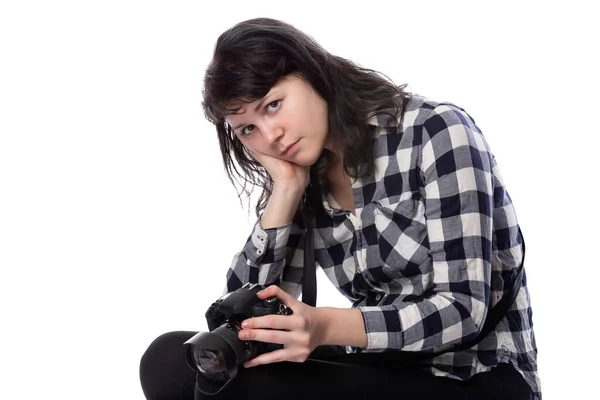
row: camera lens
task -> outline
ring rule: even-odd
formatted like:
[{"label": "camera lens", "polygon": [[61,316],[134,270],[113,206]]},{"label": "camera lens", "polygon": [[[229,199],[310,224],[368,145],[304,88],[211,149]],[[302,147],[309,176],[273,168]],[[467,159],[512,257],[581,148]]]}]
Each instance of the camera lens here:
[{"label": "camera lens", "polygon": [[224,382],[236,375],[238,367],[255,355],[254,350],[255,347],[249,341],[242,341],[238,339],[238,333],[241,329],[238,321],[227,321],[211,332],[200,332],[185,343],[188,347],[186,353],[186,358],[189,366],[198,372],[204,375],[208,378]]},{"label": "camera lens", "polygon": [[221,351],[213,351],[205,349],[195,348],[193,350],[194,354],[194,358],[200,372],[213,375],[216,374],[226,372],[226,366],[224,356]]}]

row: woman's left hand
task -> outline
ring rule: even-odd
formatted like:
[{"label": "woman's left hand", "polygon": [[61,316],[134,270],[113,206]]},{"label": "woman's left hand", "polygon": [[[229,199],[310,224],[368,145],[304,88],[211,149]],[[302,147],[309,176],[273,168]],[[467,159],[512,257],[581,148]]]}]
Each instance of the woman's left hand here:
[{"label": "woman's left hand", "polygon": [[317,309],[299,301],[274,284],[256,294],[261,300],[274,296],[278,298],[288,307],[292,309],[292,315],[269,315],[250,318],[242,322],[242,329],[237,336],[242,340],[249,340],[281,344],[285,348],[263,354],[245,363],[243,367],[251,367],[264,364],[286,361],[299,362],[304,362],[315,348],[320,345],[322,327],[320,327],[317,318]]}]

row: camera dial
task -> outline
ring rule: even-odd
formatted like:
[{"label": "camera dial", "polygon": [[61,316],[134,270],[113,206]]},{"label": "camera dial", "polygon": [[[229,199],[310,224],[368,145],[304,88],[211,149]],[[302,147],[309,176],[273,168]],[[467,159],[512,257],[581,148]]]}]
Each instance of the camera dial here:
[{"label": "camera dial", "polygon": [[278,298],[274,296],[267,298],[263,300],[263,302],[266,306],[270,306],[278,301]]}]

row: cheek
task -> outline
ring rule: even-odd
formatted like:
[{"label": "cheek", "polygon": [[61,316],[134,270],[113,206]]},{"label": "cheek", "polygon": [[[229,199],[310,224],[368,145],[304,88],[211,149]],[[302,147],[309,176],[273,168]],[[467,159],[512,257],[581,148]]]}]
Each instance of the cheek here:
[{"label": "cheek", "polygon": [[238,136],[238,140],[247,151],[255,151],[262,152],[258,141],[254,140],[246,139],[240,139]]},{"label": "cheek", "polygon": [[327,115],[325,111],[320,108],[312,105],[303,116],[304,120],[303,125],[310,130],[310,134],[313,136],[322,134],[322,131],[327,128]]},{"label": "cheek", "polygon": [[285,110],[281,110],[281,112],[278,116],[278,124],[287,132],[294,132],[303,131],[312,124],[310,111],[301,105],[296,105],[296,103],[286,104]]}]

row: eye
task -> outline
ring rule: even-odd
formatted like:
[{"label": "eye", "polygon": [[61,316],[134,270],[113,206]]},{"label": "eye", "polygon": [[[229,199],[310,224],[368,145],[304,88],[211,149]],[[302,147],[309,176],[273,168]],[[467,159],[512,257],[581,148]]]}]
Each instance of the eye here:
[{"label": "eye", "polygon": [[[242,129],[240,132],[241,132],[241,134],[246,136],[251,134],[254,129],[255,126],[250,124],[243,128]],[[250,131],[247,131],[248,128],[251,128]]]},{"label": "eye", "polygon": [[[265,107],[268,113],[272,113],[278,111],[278,110],[281,106],[281,100],[277,100],[270,103]],[[250,135],[256,126],[251,124],[246,126],[240,130],[241,135],[246,136]]]},{"label": "eye", "polygon": [[278,110],[281,104],[281,100],[277,100],[270,103],[266,106],[268,112],[274,112]]}]

